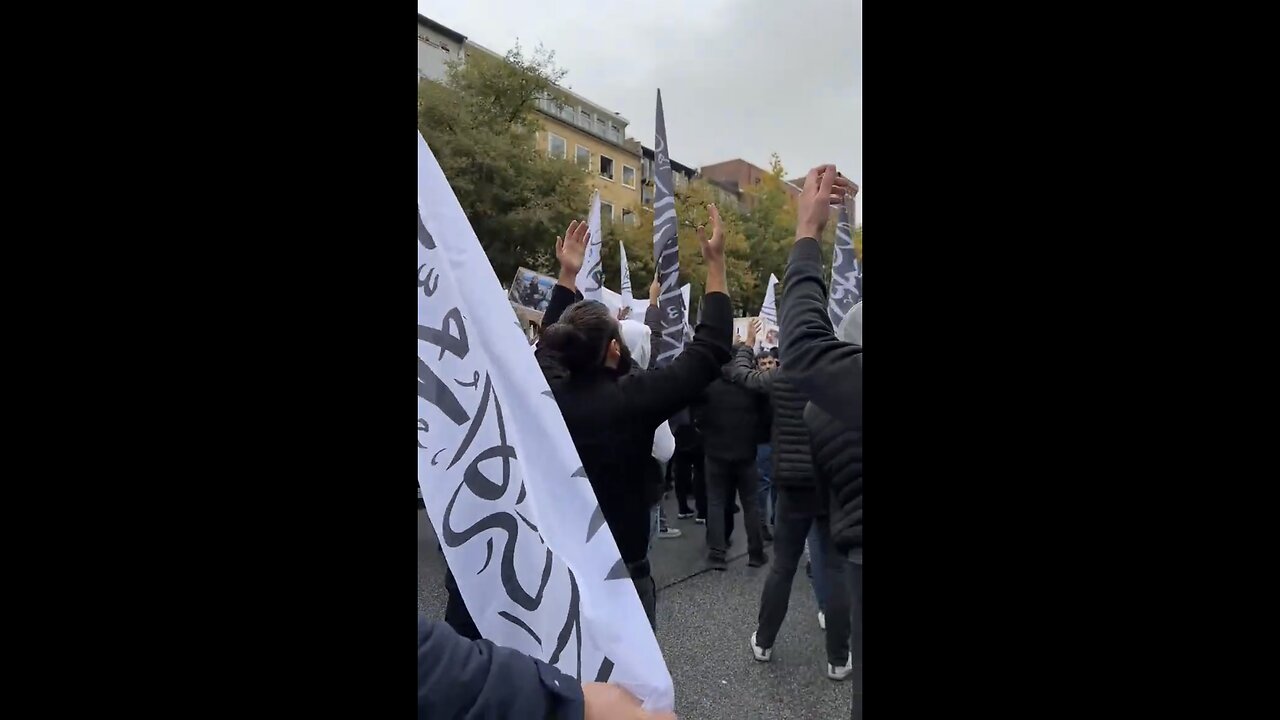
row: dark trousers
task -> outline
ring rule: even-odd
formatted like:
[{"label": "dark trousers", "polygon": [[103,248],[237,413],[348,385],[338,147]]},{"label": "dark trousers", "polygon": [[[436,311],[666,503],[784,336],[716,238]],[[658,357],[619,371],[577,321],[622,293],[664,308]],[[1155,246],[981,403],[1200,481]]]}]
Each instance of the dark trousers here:
[{"label": "dark trousers", "polygon": [[772,648],[787,612],[794,578],[811,524],[818,523],[818,536],[827,573],[828,591],[825,609],[827,658],[832,665],[843,666],[847,662],[850,649],[850,600],[845,578],[848,561],[831,547],[829,517],[811,515],[792,508],[793,502],[786,491],[780,491],[774,534],[774,558],[762,592],[756,643],[763,648]]},{"label": "dark trousers", "polygon": [[861,720],[863,716],[862,709],[863,696],[862,673],[863,658],[862,627],[862,553],[860,549],[853,552],[848,563],[849,591],[850,599],[851,649],[853,673],[849,678],[853,685],[852,689],[851,718],[855,720]]},{"label": "dark trousers", "polygon": [[652,629],[656,630],[656,584],[651,575],[645,577],[633,580],[637,593],[650,623]]},{"label": "dark trousers", "polygon": [[696,506],[696,517],[706,518],[707,506],[707,498],[704,477],[704,461],[701,443],[683,448],[678,443],[671,462],[679,513],[687,515],[690,511],[688,502],[690,494],[693,494]]},{"label": "dark trousers", "polygon": [[445,622],[453,628],[460,636],[473,640],[481,639],[481,635],[462,598],[460,591],[450,570],[446,569],[445,583],[447,594],[447,601],[445,613]]},{"label": "dark trousers", "polygon": [[727,549],[727,535],[732,526],[732,496],[736,492],[743,511],[749,552],[753,557],[763,553],[763,545],[758,498],[758,478],[756,473],[754,457],[742,460],[725,460],[708,456],[706,460],[707,508],[707,541],[710,554],[723,558]]}]

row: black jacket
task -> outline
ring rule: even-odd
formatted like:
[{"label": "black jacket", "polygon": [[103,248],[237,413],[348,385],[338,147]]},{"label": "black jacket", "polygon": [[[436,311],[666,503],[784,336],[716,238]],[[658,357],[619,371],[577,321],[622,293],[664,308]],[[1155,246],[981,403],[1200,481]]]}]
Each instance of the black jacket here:
[{"label": "black jacket", "polygon": [[552,666],[515,650],[498,646],[487,640],[472,641],[460,636],[444,622],[430,621],[420,613],[418,619],[418,718],[434,720],[438,718],[552,718],[568,720],[582,720],[585,710],[581,686],[578,681]]},{"label": "black jacket", "polygon": [[767,398],[729,380],[730,366],[724,366],[721,377],[711,383],[692,408],[694,422],[702,436],[705,456],[717,459],[735,461],[749,460],[756,458],[757,434],[761,414],[767,411]]},{"label": "black jacket", "polygon": [[771,434],[773,465],[772,483],[781,492],[789,492],[792,496],[791,507],[811,513],[826,514],[826,499],[816,493],[809,433],[804,421],[804,409],[808,399],[795,384],[787,366],[763,372],[756,369],[750,350],[745,348],[735,358],[731,366],[731,376],[734,382],[769,396],[773,412]]},{"label": "black jacket", "polygon": [[[712,293],[703,298],[703,321],[682,354],[666,367],[619,377],[617,373],[604,368],[585,373],[570,374],[557,353],[541,345],[535,354],[556,400],[623,560],[629,564],[644,560],[647,554],[650,504],[645,502],[650,476],[653,436],[657,427],[679,409],[691,403],[718,374],[729,357],[732,328],[732,306],[727,294]],[[572,293],[557,284],[544,320],[554,322],[571,301]]]},{"label": "black jacket", "polygon": [[805,413],[812,433],[814,457],[832,500],[832,533],[837,550],[844,552],[862,547],[862,347],[841,341],[835,336],[827,310],[827,290],[822,278],[822,260],[817,240],[803,237],[793,248],[785,277],[780,328],[781,352],[797,385],[805,391],[814,406]]}]

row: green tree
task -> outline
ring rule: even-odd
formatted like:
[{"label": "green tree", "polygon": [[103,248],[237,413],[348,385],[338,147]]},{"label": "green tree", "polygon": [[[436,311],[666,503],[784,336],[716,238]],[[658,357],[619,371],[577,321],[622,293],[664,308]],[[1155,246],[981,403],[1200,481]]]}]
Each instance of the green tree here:
[{"label": "green tree", "polygon": [[[691,283],[691,313],[696,313],[700,297],[704,294],[706,269],[697,235],[697,225],[707,225],[706,232],[710,233],[707,205],[715,200],[715,195],[704,181],[698,180],[676,193],[677,235],[679,250],[679,284]],[[618,239],[626,248],[634,297],[645,298],[655,273],[653,250],[653,213],[646,209],[638,212],[636,225],[630,227],[613,224],[612,233],[605,231],[604,262],[606,269],[606,285],[613,289],[620,285]],[[730,207],[719,207],[726,242],[725,251],[729,295],[740,312],[744,309],[743,299],[755,293],[755,276],[750,270],[749,249],[747,239],[742,230],[742,217]]]},{"label": "green tree", "polygon": [[499,60],[478,52],[470,54],[465,64],[452,64],[445,83],[423,80],[418,89],[418,128],[432,149],[500,280],[507,283],[521,264],[546,273],[554,272],[553,238],[562,233],[572,218],[582,216],[590,195],[584,174],[572,164],[548,157],[536,147],[537,120],[534,114],[538,97],[566,74],[554,64],[554,54],[540,48],[527,57],[518,45]]}]

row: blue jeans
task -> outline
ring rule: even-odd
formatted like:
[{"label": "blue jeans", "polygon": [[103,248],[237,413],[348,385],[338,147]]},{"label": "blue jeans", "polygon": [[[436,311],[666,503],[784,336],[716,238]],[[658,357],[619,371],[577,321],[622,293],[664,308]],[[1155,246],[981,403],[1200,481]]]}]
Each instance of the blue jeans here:
[{"label": "blue jeans", "polygon": [[762,521],[771,524],[775,524],[775,513],[777,496],[771,481],[772,461],[772,448],[770,443],[758,444],[756,462],[759,479],[759,495],[760,514]]},{"label": "blue jeans", "polygon": [[825,570],[826,560],[824,549],[826,543],[821,542],[819,538],[819,523],[814,522],[811,527],[806,540],[810,558],[811,575],[810,579],[819,610],[825,613],[825,608],[828,588]]}]

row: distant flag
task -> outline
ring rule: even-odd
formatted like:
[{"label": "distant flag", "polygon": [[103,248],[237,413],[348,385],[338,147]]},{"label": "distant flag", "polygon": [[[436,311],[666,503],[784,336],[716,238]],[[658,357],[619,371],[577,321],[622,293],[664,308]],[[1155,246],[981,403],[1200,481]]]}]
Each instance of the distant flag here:
[{"label": "distant flag", "polygon": [[681,301],[681,289],[678,285],[679,266],[676,210],[661,94],[658,90],[656,109],[654,231],[654,256],[661,289],[659,296],[661,329],[656,364],[661,367],[669,364],[683,349],[688,303]]},{"label": "distant flag", "polygon": [[621,256],[621,295],[629,302],[634,299],[633,295],[628,263],[624,244],[620,239],[619,243]]},{"label": "distant flag", "polygon": [[588,222],[589,240],[583,264],[576,279],[577,288],[585,298],[600,301],[603,282],[602,255],[602,239],[600,223],[601,208],[600,193],[597,189],[592,196]]},{"label": "distant flag", "polygon": [[517,323],[491,265],[434,155],[419,133],[418,154],[418,484],[426,509],[472,618],[484,638],[547,662],[579,682],[615,682],[643,700],[647,711],[671,710],[674,703],[672,680],[633,583],[603,516],[559,409]]},{"label": "distant flag", "polygon": [[851,308],[862,299],[862,268],[857,259],[853,241],[853,200],[841,204],[834,248],[828,312],[833,328],[838,327]]},{"label": "distant flag", "polygon": [[760,315],[775,326],[778,324],[775,294],[775,287],[778,281],[775,275],[771,273],[769,282],[764,300],[761,308]]}]

